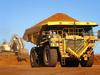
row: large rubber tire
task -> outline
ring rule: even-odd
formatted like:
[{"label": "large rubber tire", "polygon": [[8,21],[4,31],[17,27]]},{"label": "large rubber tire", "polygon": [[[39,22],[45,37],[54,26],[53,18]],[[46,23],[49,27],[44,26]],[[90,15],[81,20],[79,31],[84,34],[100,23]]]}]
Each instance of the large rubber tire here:
[{"label": "large rubber tire", "polygon": [[30,59],[31,67],[38,67],[39,65],[39,59],[35,48],[32,48],[30,52]]},{"label": "large rubber tire", "polygon": [[55,67],[57,63],[58,55],[57,54],[57,50],[55,49],[50,49],[49,45],[48,47],[47,45],[44,49],[43,53],[43,57],[44,65],[50,67]]},{"label": "large rubber tire", "polygon": [[82,58],[80,62],[81,66],[84,67],[92,67],[93,66],[94,58],[94,53],[92,53],[90,57],[89,57],[87,61],[86,61]]}]

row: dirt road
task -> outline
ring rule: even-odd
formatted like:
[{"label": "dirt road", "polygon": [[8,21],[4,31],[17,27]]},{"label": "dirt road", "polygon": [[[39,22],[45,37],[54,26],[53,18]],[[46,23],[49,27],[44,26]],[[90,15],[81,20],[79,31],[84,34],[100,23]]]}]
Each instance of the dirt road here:
[{"label": "dirt road", "polygon": [[71,67],[65,67],[63,68],[59,66],[53,68],[51,67],[44,67],[32,68],[28,65],[22,65],[24,66],[16,65],[18,66],[15,65],[11,65],[13,66],[9,66],[5,67],[7,66],[3,67],[5,66],[2,67],[1,65],[0,70],[0,75],[100,75],[100,65],[94,65],[94,66],[90,68],[82,67],[75,67],[77,68]]},{"label": "dirt road", "polygon": [[57,67],[42,67],[32,68],[30,67],[30,63],[24,63],[26,62],[20,63],[18,63],[16,57],[10,55],[10,56],[7,55],[3,56],[5,55],[0,55],[0,75],[100,75],[100,55],[96,55],[94,60],[94,64],[93,67],[88,68],[90,67],[79,67],[81,66],[77,67],[61,67],[59,63],[58,62]]}]

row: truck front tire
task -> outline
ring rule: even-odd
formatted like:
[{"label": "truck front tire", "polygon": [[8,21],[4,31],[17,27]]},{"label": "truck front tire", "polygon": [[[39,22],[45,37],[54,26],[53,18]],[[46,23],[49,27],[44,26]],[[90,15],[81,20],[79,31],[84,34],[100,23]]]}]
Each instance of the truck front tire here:
[{"label": "truck front tire", "polygon": [[48,46],[47,45],[44,49],[43,54],[43,58],[44,64],[45,66],[54,67],[56,66],[58,57],[57,52],[57,50],[55,49],[53,49]]},{"label": "truck front tire", "polygon": [[82,67],[92,67],[94,60],[94,53],[92,53],[90,57],[89,57],[87,61],[86,61],[83,59],[81,59],[80,63]]}]

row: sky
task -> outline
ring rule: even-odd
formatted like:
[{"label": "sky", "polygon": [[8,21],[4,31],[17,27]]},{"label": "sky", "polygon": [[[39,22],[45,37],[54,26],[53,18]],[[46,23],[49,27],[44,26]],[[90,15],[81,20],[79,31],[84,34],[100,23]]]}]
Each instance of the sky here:
[{"label": "sky", "polygon": [[[29,28],[46,18],[56,13],[63,13],[67,14],[72,17],[78,20],[83,21],[92,21],[97,22],[98,25],[100,25],[100,0],[0,0],[0,42],[3,42],[5,40],[9,41],[11,38],[13,34],[17,34],[21,37],[22,37],[25,31],[25,29]],[[94,48],[96,54],[100,54],[100,49],[99,51],[100,46],[100,42],[97,42],[95,47]],[[30,43],[25,43],[25,45],[28,49],[30,52],[30,49],[33,45]],[[98,32],[96,31],[99,30],[100,30],[100,26],[94,28],[94,33]]]}]

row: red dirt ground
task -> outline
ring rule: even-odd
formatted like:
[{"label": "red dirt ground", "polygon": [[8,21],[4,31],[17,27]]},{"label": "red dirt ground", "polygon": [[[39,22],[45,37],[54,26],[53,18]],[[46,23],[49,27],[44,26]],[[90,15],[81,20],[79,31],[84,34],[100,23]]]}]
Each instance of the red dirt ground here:
[{"label": "red dirt ground", "polygon": [[96,65],[100,65],[100,55],[95,55],[94,58],[94,64]]},{"label": "red dirt ground", "polygon": [[88,68],[90,67],[80,67],[82,66],[76,67],[61,67],[59,64],[55,67],[43,67],[31,68],[29,61],[28,63],[24,62],[18,63],[18,61],[17,61],[15,56],[14,58],[12,53],[11,56],[7,56],[6,54],[6,56],[0,55],[0,75],[100,75],[100,55],[95,55],[95,58],[93,67]]}]

